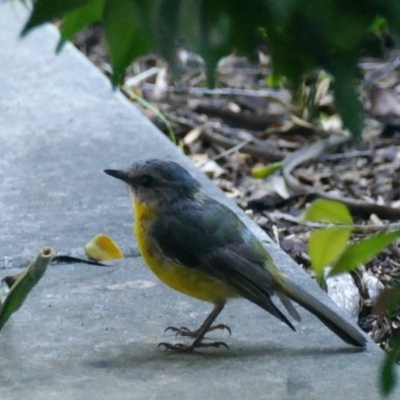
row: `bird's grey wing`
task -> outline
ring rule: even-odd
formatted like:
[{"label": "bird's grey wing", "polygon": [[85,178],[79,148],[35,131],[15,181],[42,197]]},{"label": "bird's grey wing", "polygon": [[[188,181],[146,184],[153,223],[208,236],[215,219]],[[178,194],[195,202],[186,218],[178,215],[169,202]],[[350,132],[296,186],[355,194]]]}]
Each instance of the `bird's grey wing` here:
[{"label": "bird's grey wing", "polygon": [[[241,296],[251,301],[269,312],[287,324],[294,330],[293,326],[279,309],[272,302],[271,297],[274,292],[276,279],[277,269],[267,267],[272,261],[266,252],[259,251],[258,246],[253,244],[254,240],[262,247],[255,237],[232,211],[214,200],[209,199],[206,203],[184,207],[177,212],[164,213],[153,225],[150,233],[157,249],[165,257],[188,267],[202,269],[210,275],[230,285]],[[284,305],[297,320],[298,314],[294,309],[289,300],[282,296]]]},{"label": "bird's grey wing", "polygon": [[241,229],[242,223],[233,212],[223,205],[213,199],[206,197],[200,202],[186,202],[182,204],[176,204],[167,212],[162,213],[152,224],[148,233],[157,249],[160,252],[166,257],[188,267],[199,268],[205,256],[214,249],[229,244],[242,243],[244,240],[241,233]]},{"label": "bird's grey wing", "polygon": [[[293,326],[287,318],[276,306],[272,301],[271,296],[274,292],[275,278],[272,271],[264,268],[260,265],[264,262],[262,254],[255,250],[250,245],[246,244],[227,246],[223,248],[216,249],[205,258],[203,268],[211,275],[226,282],[231,286],[243,297],[254,303],[287,324],[291,329],[295,330]],[[296,319],[300,318],[290,301],[283,295],[283,304],[292,316]]]}]

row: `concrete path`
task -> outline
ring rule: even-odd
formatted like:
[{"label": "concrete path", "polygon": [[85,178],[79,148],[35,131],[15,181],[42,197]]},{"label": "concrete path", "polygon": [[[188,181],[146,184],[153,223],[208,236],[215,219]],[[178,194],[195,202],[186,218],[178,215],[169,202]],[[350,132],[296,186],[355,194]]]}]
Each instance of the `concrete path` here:
[{"label": "concrete path", "polygon": [[[232,338],[217,332],[214,337],[229,343],[230,350],[210,350],[195,354],[168,354],[157,348],[157,342],[175,339],[170,335],[162,335],[168,325],[196,327],[210,310],[210,306],[174,292],[163,286],[147,269],[139,257],[130,257],[106,269],[82,265],[51,267],[19,312],[14,315],[0,335],[0,400],[177,399],[378,399],[377,378],[382,352],[372,342],[363,353],[345,345],[312,316],[301,310],[303,320],[296,333],[245,300],[230,303],[217,321],[232,327]],[[60,56],[53,55],[58,33],[52,26],[41,27],[21,41],[17,37],[26,19],[25,10],[15,2],[0,3],[0,245],[1,277],[15,272],[13,260],[24,255],[34,255],[40,247],[47,245],[64,250],[80,248],[97,233],[110,234],[125,250],[134,247],[131,230],[132,213],[126,187],[102,173],[102,169],[126,166],[139,159],[154,157],[166,157],[182,163],[200,179],[211,193],[236,209],[179,151],[120,94],[112,92],[109,82],[73,46],[67,46]],[[288,256],[275,247],[265,235],[240,212],[243,217],[265,242],[279,266],[322,300],[335,306]]]}]

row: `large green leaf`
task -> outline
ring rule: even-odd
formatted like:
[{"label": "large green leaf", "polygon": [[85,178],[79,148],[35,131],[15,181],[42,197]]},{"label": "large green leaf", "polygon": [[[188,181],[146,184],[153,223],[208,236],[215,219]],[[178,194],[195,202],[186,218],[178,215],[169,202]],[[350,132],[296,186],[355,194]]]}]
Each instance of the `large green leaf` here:
[{"label": "large green leaf", "polygon": [[[280,12],[276,12],[275,7],[277,2],[268,1],[271,18],[267,18],[267,30],[275,71],[279,75],[287,76],[294,87],[298,86],[305,72],[317,68],[321,68],[334,76],[339,109],[344,112],[342,116],[345,126],[351,129],[353,133],[360,134],[362,117],[360,104],[355,94],[355,84],[358,77],[356,67],[368,29],[381,8],[378,1],[371,0],[363,3],[363,12],[360,14],[360,6],[352,2],[343,2],[327,0],[300,0],[289,2],[290,6],[280,8]],[[338,29],[337,20],[347,29]]]},{"label": "large green leaf", "polygon": [[[345,127],[351,131],[356,136],[361,136],[363,124],[362,115],[362,105],[359,100],[356,90],[356,81],[355,77],[356,75],[355,66],[356,60],[351,60],[345,65],[338,65],[331,70],[335,77],[333,84],[336,105]],[[353,73],[348,72],[349,69],[353,69]],[[342,69],[346,67],[346,71]]]},{"label": "large green leaf", "polygon": [[308,242],[308,252],[310,256],[312,265],[318,277],[323,277],[324,268],[338,259],[344,250],[346,246],[351,232],[351,228],[328,228],[324,229],[320,229],[312,233]]},{"label": "large green leaf", "polygon": [[306,210],[302,216],[301,219],[305,221],[314,221],[328,223],[339,224],[343,224],[347,225],[352,224],[352,219],[350,214],[346,206],[339,202],[330,200],[322,199],[318,199],[311,204]]},{"label": "large green leaf", "polygon": [[198,16],[200,27],[200,34],[199,41],[194,49],[199,52],[205,58],[207,75],[208,76],[210,85],[214,85],[214,79],[215,67],[221,58],[229,54],[234,50],[242,54],[255,57],[257,45],[261,42],[261,36],[258,29],[265,25],[268,14],[267,2],[263,0],[252,0],[251,6],[244,6],[243,0],[203,0],[199,2],[200,8]]},{"label": "large green leaf", "polygon": [[177,69],[178,67],[176,53],[176,42],[178,35],[179,19],[181,0],[161,0],[159,12],[157,18],[157,28],[155,32],[155,50],[164,57],[171,67],[175,77],[179,76]]},{"label": "large green leaf", "polygon": [[381,368],[380,377],[380,388],[382,395],[386,396],[390,394],[395,386],[397,381],[397,371],[398,367],[394,361],[390,357],[386,356]]},{"label": "large green leaf", "polygon": [[71,39],[74,35],[85,27],[94,23],[101,19],[104,4],[104,0],[89,0],[86,4],[68,13],[63,17],[62,24],[60,29],[61,33],[61,38],[59,43],[57,47],[57,51],[60,51],[63,45],[66,41]]},{"label": "large green leaf", "polygon": [[352,271],[360,265],[368,261],[382,251],[394,241],[400,237],[400,231],[395,231],[391,232],[383,232],[375,235],[369,236],[351,245],[347,248],[336,262],[330,274],[333,275],[339,274],[345,271]]},{"label": "large green leaf", "polygon": [[113,77],[113,83],[117,84],[123,75],[125,70],[132,60],[153,50],[153,23],[151,9],[148,8],[154,5],[154,1],[114,0],[105,0],[105,4],[103,12],[103,17],[106,40],[114,72]]},{"label": "large green leaf", "polygon": [[380,374],[380,390],[382,395],[387,396],[391,394],[398,380],[398,367],[397,363],[399,359],[400,353],[400,336],[396,336],[391,344],[392,348],[386,355],[381,367]]},{"label": "large green leaf", "polygon": [[28,21],[22,31],[21,35],[23,36],[27,34],[30,30],[44,23],[45,22],[49,22],[57,18],[60,18],[71,11],[78,8],[83,6],[91,0],[38,0],[34,2],[34,3],[32,12]]}]

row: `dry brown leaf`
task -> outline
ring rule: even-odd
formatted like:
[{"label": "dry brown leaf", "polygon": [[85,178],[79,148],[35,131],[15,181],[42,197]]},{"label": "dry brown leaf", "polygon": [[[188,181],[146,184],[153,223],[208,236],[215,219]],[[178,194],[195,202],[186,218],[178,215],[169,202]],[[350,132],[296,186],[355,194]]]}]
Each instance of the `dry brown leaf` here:
[{"label": "dry brown leaf", "polygon": [[393,116],[400,117],[400,96],[392,90],[388,89],[383,89],[375,86],[371,89],[370,96],[370,112],[372,116],[377,117],[384,117]]},{"label": "dry brown leaf", "polygon": [[192,129],[185,135],[185,136],[183,139],[183,144],[187,146],[190,146],[199,139],[202,134],[203,130],[203,127],[197,127]]}]

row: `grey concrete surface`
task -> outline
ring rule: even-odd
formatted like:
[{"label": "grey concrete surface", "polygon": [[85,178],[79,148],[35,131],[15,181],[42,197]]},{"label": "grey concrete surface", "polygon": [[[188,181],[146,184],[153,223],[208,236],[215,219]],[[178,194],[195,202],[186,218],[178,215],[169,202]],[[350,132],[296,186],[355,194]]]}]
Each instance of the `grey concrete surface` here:
[{"label": "grey concrete surface", "polygon": [[[147,269],[140,258],[129,258],[105,269],[79,265],[51,267],[19,312],[14,315],[0,335],[0,400],[41,399],[203,399],[378,399],[377,376],[382,353],[372,342],[364,352],[356,351],[339,340],[311,315],[301,311],[303,320],[295,333],[250,303],[238,300],[229,304],[218,319],[232,328],[232,338],[218,332],[212,336],[228,343],[231,350],[209,350],[195,354],[167,354],[157,348],[158,341],[175,339],[170,335],[162,335],[168,325],[196,327],[210,310],[210,306],[174,292],[163,286]],[[183,155],[120,94],[112,92],[108,81],[73,46],[67,46],[60,56],[53,55],[58,33],[52,26],[41,27],[21,41],[18,35],[26,19],[26,11],[16,2],[0,3],[0,259],[34,253],[44,244],[63,249],[77,249],[100,232],[111,235],[124,249],[132,246],[132,213],[126,187],[102,173],[103,169],[129,165],[135,160],[152,157],[165,157],[179,161],[193,172],[213,195],[235,208]],[[289,257],[281,251],[250,221],[246,220],[265,242],[279,267],[324,301],[333,304]],[[0,271],[4,276],[14,270]]]}]

